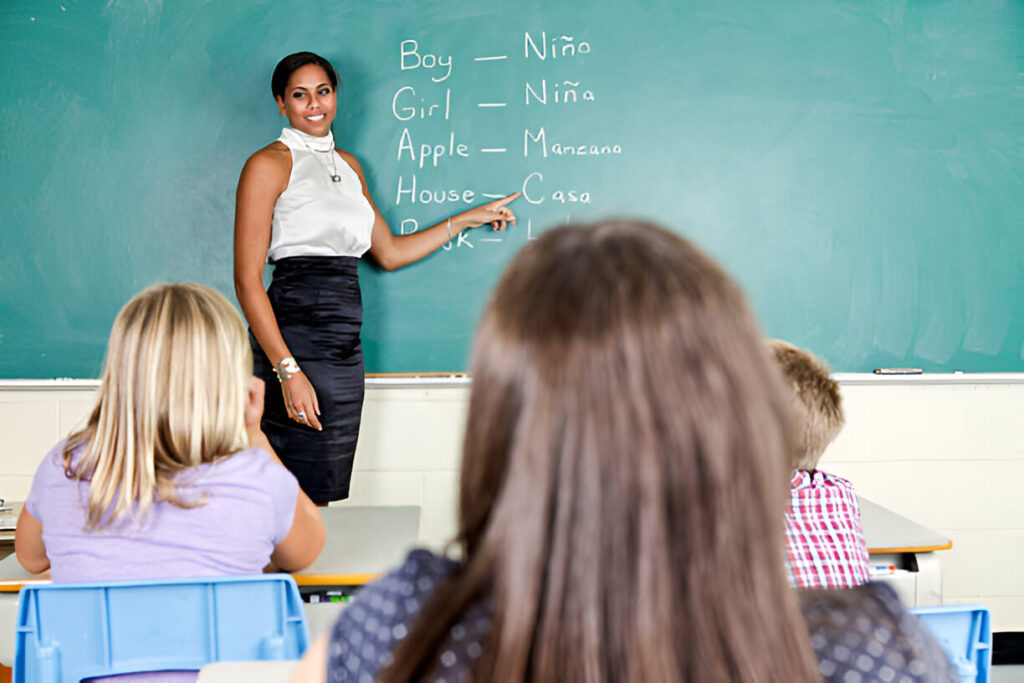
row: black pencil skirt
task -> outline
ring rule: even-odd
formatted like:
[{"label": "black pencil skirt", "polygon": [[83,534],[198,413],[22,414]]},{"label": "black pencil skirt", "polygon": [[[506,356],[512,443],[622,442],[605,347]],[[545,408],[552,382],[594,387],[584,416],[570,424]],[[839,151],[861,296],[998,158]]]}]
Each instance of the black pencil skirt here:
[{"label": "black pencil skirt", "polygon": [[356,257],[301,256],[281,259],[276,262],[268,295],[282,335],[290,351],[316,391],[323,431],[319,432],[288,417],[280,385],[269,360],[250,331],[254,360],[254,374],[265,381],[266,389],[262,428],[284,464],[297,478],[301,487],[314,502],[321,503],[347,498],[358,436],[364,395],[364,368],[360,337],[362,309]]}]

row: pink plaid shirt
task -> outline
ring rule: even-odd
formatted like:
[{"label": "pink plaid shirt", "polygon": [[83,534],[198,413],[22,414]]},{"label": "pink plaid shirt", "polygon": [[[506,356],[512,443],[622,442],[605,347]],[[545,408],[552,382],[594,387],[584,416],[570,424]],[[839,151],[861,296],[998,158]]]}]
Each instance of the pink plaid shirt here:
[{"label": "pink plaid shirt", "polygon": [[849,481],[820,471],[794,471],[791,481],[790,503],[786,515],[787,569],[792,582],[801,587],[845,588],[867,583],[870,579],[869,555],[863,533],[858,500]]}]

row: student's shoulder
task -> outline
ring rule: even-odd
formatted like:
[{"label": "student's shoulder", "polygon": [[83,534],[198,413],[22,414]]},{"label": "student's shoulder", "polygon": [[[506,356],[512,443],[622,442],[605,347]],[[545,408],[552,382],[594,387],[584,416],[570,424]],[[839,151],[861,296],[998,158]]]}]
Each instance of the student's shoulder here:
[{"label": "student's shoulder", "polygon": [[[402,564],[362,588],[348,607],[344,610],[332,629],[331,639],[344,649],[354,632],[367,633],[372,636],[379,635],[378,650],[386,653],[396,640],[401,639],[420,610],[427,602],[437,585],[454,571],[458,563],[423,549],[415,549],[408,554]],[[372,662],[365,662],[371,673],[382,661]]]},{"label": "student's shoulder", "polygon": [[855,490],[852,482],[837,475],[818,469],[810,471],[804,470],[794,470],[791,476],[790,483],[791,489],[795,490],[812,489],[810,490],[836,489],[851,493]]},{"label": "student's shoulder", "polygon": [[402,565],[391,572],[390,576],[399,580],[412,580],[417,582],[422,590],[428,590],[426,581],[435,582],[447,577],[460,565],[456,561],[423,548],[415,548],[408,553]]},{"label": "student's shoulder", "polygon": [[895,591],[886,584],[873,582],[854,588],[840,590],[808,589],[799,591],[802,611],[807,622],[812,645],[819,662],[819,669],[825,681],[846,680],[847,672],[854,671],[865,680],[904,680],[923,682],[958,681],[943,650],[917,619],[905,609]]},{"label": "student's shoulder", "polygon": [[240,473],[258,474],[267,473],[273,475],[282,473],[289,475],[288,471],[274,460],[270,454],[261,448],[248,447],[214,461],[209,468],[221,474]]},{"label": "student's shoulder", "polygon": [[[39,463],[34,476],[29,494],[26,499],[26,504],[31,514],[38,517],[41,513],[36,506],[41,500],[49,500],[64,497],[69,488],[75,485],[76,479],[69,471],[64,458],[67,440],[62,440],[51,449]],[[71,465],[73,466],[82,452],[82,445],[72,454]]]},{"label": "student's shoulder", "polygon": [[366,585],[360,592],[356,602],[372,609],[380,606],[381,603],[394,602],[397,610],[393,613],[399,617],[405,614],[415,613],[440,582],[446,578],[459,566],[457,562],[419,547],[409,552],[402,564]]},{"label": "student's shoulder", "polygon": [[178,483],[188,485],[214,485],[241,486],[256,492],[267,494],[275,492],[286,492],[293,488],[297,490],[298,484],[293,474],[277,462],[264,450],[257,448],[246,448],[229,455],[224,456],[213,461],[182,472]]},{"label": "student's shoulder", "polygon": [[[62,439],[49,451],[41,462],[38,471],[41,473],[58,474],[62,477],[66,478],[64,474],[66,469],[65,455],[68,439]],[[73,466],[81,455],[84,445],[80,446],[72,453],[71,463]]]}]

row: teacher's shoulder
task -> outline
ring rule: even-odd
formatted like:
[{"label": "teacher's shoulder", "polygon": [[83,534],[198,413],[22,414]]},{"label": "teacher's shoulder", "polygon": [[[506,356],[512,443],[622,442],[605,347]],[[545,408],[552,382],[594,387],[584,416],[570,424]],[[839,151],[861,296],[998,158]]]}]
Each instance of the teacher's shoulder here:
[{"label": "teacher's shoulder", "polygon": [[279,141],[275,141],[252,154],[246,162],[241,172],[240,183],[254,182],[263,185],[279,186],[282,191],[286,185],[291,171],[292,158],[289,148]]},{"label": "teacher's shoulder", "polygon": [[341,149],[336,149],[337,152],[346,163],[361,177],[364,175],[363,170],[357,158],[353,154]]}]

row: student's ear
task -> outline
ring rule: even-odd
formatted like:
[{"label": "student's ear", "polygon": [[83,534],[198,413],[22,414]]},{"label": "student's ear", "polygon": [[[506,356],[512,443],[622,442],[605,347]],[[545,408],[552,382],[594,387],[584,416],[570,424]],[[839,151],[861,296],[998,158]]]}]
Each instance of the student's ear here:
[{"label": "student's ear", "polygon": [[275,96],[275,99],[278,105],[280,114],[282,116],[286,116],[285,105],[282,96]]},{"label": "student's ear", "polygon": [[254,427],[259,427],[263,412],[265,387],[264,382],[259,378],[254,376],[250,378],[247,392],[244,416],[244,421],[247,428]]}]

